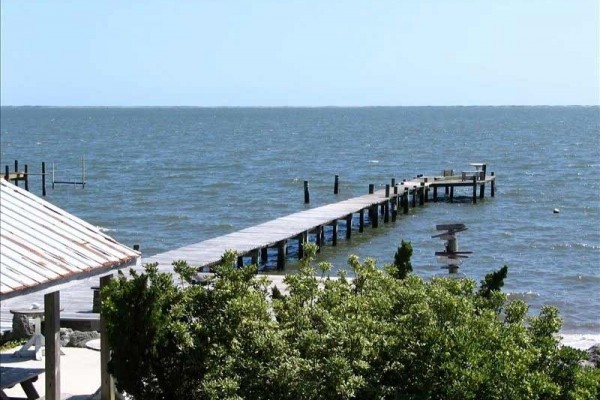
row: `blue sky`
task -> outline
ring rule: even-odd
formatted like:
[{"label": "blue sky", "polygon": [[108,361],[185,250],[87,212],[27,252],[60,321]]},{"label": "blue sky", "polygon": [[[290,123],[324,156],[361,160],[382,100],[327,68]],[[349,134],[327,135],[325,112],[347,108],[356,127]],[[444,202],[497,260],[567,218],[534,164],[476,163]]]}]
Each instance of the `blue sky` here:
[{"label": "blue sky", "polygon": [[284,0],[160,1],[1,0],[1,105],[138,106],[293,106],[464,105],[545,105],[600,104],[600,8],[598,0],[502,0],[288,1]]}]

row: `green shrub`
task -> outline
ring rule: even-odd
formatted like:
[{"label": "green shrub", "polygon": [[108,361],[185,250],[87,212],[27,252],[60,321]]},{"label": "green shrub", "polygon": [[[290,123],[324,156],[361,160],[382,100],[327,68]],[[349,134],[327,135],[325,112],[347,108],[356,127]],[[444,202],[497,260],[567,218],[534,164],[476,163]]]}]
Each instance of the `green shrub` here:
[{"label": "green shrub", "polygon": [[[256,276],[256,267],[235,268],[235,253],[226,253],[210,285],[177,286],[170,275],[159,273],[155,265],[147,265],[145,273],[115,280],[106,288],[103,310],[108,319],[108,338],[113,351],[110,369],[117,380],[117,386],[136,399],[483,399],[596,399],[600,389],[598,370],[578,365],[585,353],[559,346],[555,335],[561,327],[556,308],[546,307],[535,318],[527,318],[527,305],[521,301],[507,302],[504,294],[490,286],[477,289],[474,281],[438,278],[428,282],[408,273],[401,279],[377,267],[375,260],[350,257],[349,266],[355,277],[350,281],[343,272],[337,280],[325,276],[331,265],[318,265],[322,278],[315,277],[317,270],[311,265],[317,248],[308,244],[305,249],[307,256],[297,274],[286,276],[287,294],[271,295],[267,280]],[[185,263],[178,262],[178,271],[191,271]]]}]

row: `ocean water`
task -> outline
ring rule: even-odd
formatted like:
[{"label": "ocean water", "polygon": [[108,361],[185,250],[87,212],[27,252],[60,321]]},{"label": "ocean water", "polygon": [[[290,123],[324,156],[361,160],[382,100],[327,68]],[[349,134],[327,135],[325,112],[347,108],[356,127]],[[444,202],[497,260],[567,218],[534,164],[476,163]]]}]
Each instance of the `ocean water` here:
[{"label": "ocean water", "polygon": [[[426,278],[443,273],[433,253],[443,247],[443,242],[433,238],[436,223],[462,222],[470,229],[458,236],[460,249],[474,251],[460,271],[479,282],[488,273],[508,264],[509,272],[504,289],[515,297],[527,299],[534,314],[544,303],[558,306],[564,321],[564,332],[600,333],[600,107],[419,107],[359,108],[1,108],[1,165],[28,164],[30,173],[41,173],[41,162],[46,161],[49,173],[54,162],[56,180],[80,180],[82,155],[86,158],[87,186],[59,185],[53,190],[48,186],[47,200],[96,225],[123,244],[140,244],[145,257],[231,232],[305,209],[368,193],[371,182],[379,189],[395,177],[397,181],[421,174],[438,174],[444,169],[471,170],[470,162],[485,162],[497,176],[496,196],[491,198],[487,187],[485,199],[474,205],[469,201],[470,187],[456,190],[466,201],[429,203],[392,222],[323,249],[318,261],[331,261],[336,269],[345,269],[348,255],[376,258],[379,265],[391,262],[400,240],[412,241],[414,272]],[[310,181],[311,205],[303,205],[303,180]],[[33,176],[29,190],[41,194],[39,176]],[[334,175],[340,176],[340,194],[333,195]],[[286,269],[293,270],[297,265],[291,261]]]}]

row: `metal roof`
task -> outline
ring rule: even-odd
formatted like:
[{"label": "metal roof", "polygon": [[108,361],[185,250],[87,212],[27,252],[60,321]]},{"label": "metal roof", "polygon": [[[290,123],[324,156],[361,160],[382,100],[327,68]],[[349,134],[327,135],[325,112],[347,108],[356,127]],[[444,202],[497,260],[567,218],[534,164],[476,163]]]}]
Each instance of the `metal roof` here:
[{"label": "metal roof", "polygon": [[72,280],[102,273],[115,268],[133,264],[140,257],[140,253],[118,242],[101,232],[98,228],[1,178],[0,181],[0,300],[43,289]]}]

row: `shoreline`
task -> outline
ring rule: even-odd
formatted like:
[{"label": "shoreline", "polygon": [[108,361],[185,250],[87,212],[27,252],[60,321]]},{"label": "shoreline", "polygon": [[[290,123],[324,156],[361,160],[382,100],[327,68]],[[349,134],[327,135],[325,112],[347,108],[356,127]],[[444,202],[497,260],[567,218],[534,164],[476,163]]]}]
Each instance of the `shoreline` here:
[{"label": "shoreline", "polygon": [[600,345],[600,333],[560,333],[556,335],[560,340],[560,344],[563,346],[567,346],[581,350],[589,350],[591,347]]}]

